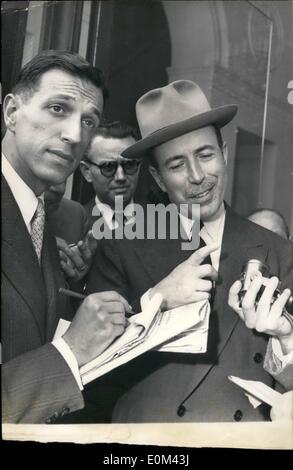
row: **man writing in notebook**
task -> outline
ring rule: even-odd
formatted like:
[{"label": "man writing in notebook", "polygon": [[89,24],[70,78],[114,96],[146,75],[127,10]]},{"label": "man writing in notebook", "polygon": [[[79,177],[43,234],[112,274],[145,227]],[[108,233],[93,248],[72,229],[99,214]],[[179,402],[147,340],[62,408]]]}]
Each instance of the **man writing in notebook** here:
[{"label": "man writing in notebook", "polygon": [[6,131],[2,144],[2,313],[2,406],[4,422],[50,423],[63,416],[84,406],[79,368],[105,350],[112,341],[124,331],[125,317],[124,312],[129,309],[127,302],[118,294],[111,292],[91,295],[81,304],[66,334],[60,339],[52,340],[60,317],[70,319],[67,300],[59,292],[59,288],[64,286],[64,278],[60,268],[59,259],[55,240],[45,220],[44,193],[50,186],[60,184],[75,170],[101,119],[105,91],[100,71],[92,67],[82,58],[72,53],[59,51],[43,51],[25,66],[14,89],[5,98],[3,106]]},{"label": "man writing in notebook", "polygon": [[[178,208],[182,204],[188,204],[188,214],[180,214],[180,221],[187,238],[191,240],[193,229],[193,205],[200,205],[201,228],[199,233],[201,240],[200,248],[193,253],[182,249],[182,239],[172,237],[138,240],[103,240],[98,248],[88,284],[89,292],[99,289],[115,289],[137,309],[157,292],[162,293],[164,300],[163,308],[168,309],[210,297],[211,311],[208,325],[202,336],[203,345],[208,334],[207,351],[203,354],[152,351],[118,369],[116,379],[121,384],[127,384],[113,412],[113,420],[119,422],[254,421],[268,419],[268,410],[252,407],[241,390],[228,381],[228,374],[273,384],[272,376],[263,368],[267,345],[267,337],[248,328],[228,305],[228,293],[233,282],[239,278],[243,264],[253,257],[270,265],[271,273],[290,283],[289,273],[292,268],[292,245],[269,232],[240,217],[223,201],[227,180],[227,147],[222,138],[220,129],[235,117],[237,106],[229,105],[212,109],[199,86],[191,81],[181,80],[147,93],[137,101],[136,111],[142,139],[122,153],[127,159],[145,155],[149,160],[150,170],[160,188]],[[274,351],[270,350],[271,357],[264,365],[276,365],[268,371],[281,381],[288,351],[284,348],[282,357],[275,361]],[[234,306],[238,309],[237,292],[233,297]]]}]

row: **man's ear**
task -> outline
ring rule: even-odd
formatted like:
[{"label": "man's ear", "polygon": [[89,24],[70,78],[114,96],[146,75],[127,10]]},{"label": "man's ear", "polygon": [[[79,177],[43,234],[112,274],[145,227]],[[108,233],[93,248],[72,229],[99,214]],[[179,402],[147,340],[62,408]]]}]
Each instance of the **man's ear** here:
[{"label": "man's ear", "polygon": [[8,129],[12,132],[14,132],[15,127],[17,110],[19,109],[20,105],[20,99],[19,97],[15,95],[10,93],[11,94],[6,95],[3,102],[3,115],[5,124],[7,129]]},{"label": "man's ear", "polygon": [[86,162],[81,161],[80,164],[80,170],[83,176],[88,183],[92,183],[93,181],[92,174],[90,169]]},{"label": "man's ear", "polygon": [[228,143],[224,142],[223,141],[222,152],[224,159],[226,165],[227,165],[228,155],[228,149],[227,144]]},{"label": "man's ear", "polygon": [[158,170],[153,166],[149,166],[149,168],[148,169],[151,174],[155,180],[160,189],[164,192],[167,192],[166,186],[165,185]]}]

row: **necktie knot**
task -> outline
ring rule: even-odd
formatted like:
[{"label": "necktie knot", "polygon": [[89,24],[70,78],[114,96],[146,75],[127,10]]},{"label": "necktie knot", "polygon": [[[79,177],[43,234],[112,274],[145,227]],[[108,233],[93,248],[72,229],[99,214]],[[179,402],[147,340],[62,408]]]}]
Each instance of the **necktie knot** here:
[{"label": "necktie knot", "polygon": [[127,218],[124,213],[115,213],[113,214],[112,223],[115,229],[117,229],[121,227],[124,227],[127,222]]},{"label": "necktie knot", "polygon": [[42,199],[38,198],[38,203],[37,208],[31,222],[31,238],[39,261],[40,263],[43,241],[44,228],[45,220],[45,214],[44,205]]}]

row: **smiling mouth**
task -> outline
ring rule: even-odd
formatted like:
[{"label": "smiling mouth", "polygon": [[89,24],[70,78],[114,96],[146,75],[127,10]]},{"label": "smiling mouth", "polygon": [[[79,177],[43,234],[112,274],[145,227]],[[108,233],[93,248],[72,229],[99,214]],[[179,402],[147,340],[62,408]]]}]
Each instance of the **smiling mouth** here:
[{"label": "smiling mouth", "polygon": [[62,159],[67,161],[72,162],[73,160],[72,155],[70,154],[68,154],[58,150],[49,150],[49,153],[53,154]]},{"label": "smiling mouth", "polygon": [[191,193],[189,194],[189,198],[196,199],[201,199],[206,198],[210,194],[214,187],[214,185],[203,191],[195,193]]}]

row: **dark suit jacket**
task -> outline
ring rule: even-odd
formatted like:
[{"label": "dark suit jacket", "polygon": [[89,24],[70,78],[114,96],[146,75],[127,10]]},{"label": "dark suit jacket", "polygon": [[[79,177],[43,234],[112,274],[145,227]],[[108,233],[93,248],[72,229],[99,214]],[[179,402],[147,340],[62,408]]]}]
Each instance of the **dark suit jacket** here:
[{"label": "dark suit jacket", "polygon": [[[244,262],[253,258],[257,258],[269,264],[272,273],[283,279],[287,278],[292,267],[292,244],[286,242],[276,235],[242,218],[227,207],[225,226],[222,244],[219,273],[211,317],[213,322],[209,332],[208,352],[204,354],[189,354],[149,352],[112,372],[112,378],[125,393],[118,402],[114,411],[113,420],[119,422],[164,422],[205,421],[262,420],[267,418],[266,410],[262,408],[253,409],[242,391],[228,380],[227,375],[235,375],[245,379],[260,380],[272,386],[274,379],[263,369],[263,362],[266,350],[267,338],[263,335],[247,329],[245,325],[227,304],[229,288],[235,280],[239,278]],[[100,243],[88,282],[88,292],[98,290],[116,290],[128,299],[139,310],[138,301],[141,295],[167,275],[176,266],[190,256],[190,252],[180,250],[181,240],[104,240]]]},{"label": "dark suit jacket", "polygon": [[3,422],[43,423],[83,407],[83,397],[67,364],[55,347],[50,344],[60,317],[70,319],[67,297],[58,295],[58,288],[64,285],[64,279],[59,266],[59,259],[54,238],[50,233],[48,225],[45,226],[42,256],[42,270],[39,264],[32,242],[18,207],[9,187],[3,177],[2,186],[2,341],[2,405]]},{"label": "dark suit jacket", "polygon": [[52,212],[49,212],[47,216],[52,233],[57,237],[64,239],[69,244],[76,243],[83,239],[88,230],[88,221],[86,212],[81,204],[75,201],[64,198],[63,197],[57,210]]},{"label": "dark suit jacket", "polygon": [[93,209],[95,205],[95,198],[92,198],[89,202],[84,205],[83,207],[86,213],[89,226],[89,227],[91,230],[94,223],[97,219],[97,217],[93,216],[92,213]]}]

